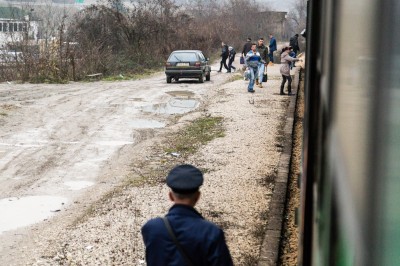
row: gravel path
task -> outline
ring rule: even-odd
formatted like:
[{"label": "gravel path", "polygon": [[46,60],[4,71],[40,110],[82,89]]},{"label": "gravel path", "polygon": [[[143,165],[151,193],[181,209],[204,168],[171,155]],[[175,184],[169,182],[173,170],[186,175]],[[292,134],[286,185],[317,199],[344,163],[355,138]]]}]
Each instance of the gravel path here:
[{"label": "gravel path", "polygon": [[201,190],[202,196],[197,208],[206,218],[215,222],[224,229],[229,247],[236,265],[255,265],[258,257],[273,187],[273,177],[276,172],[281,152],[279,135],[285,116],[290,96],[279,96],[280,77],[279,72],[280,64],[268,68],[269,80],[262,89],[257,88],[254,94],[248,93],[246,89],[247,83],[241,79],[235,80],[235,74],[220,73],[215,75],[232,75],[231,81],[208,90],[203,95],[203,102],[196,111],[181,116],[174,125],[170,126],[160,133],[132,147],[126,147],[123,153],[118,159],[118,167],[114,168],[110,164],[109,171],[105,173],[102,179],[112,178],[116,172],[137,183],[123,185],[119,182],[111,187],[109,183],[96,186],[96,197],[90,197],[90,188],[85,196],[76,200],[74,205],[66,209],[64,215],[59,215],[44,224],[31,227],[22,233],[29,235],[30,241],[25,246],[16,248],[20,250],[20,257],[7,261],[22,265],[145,265],[143,244],[140,233],[140,228],[148,218],[164,215],[171,205],[167,197],[168,189],[163,182],[148,182],[137,174],[142,171],[142,176],[146,176],[146,171],[165,168],[165,161],[172,160],[179,162],[180,158],[173,158],[163,153],[160,147],[169,136],[179,131],[196,118],[207,116],[224,118],[225,136],[214,140],[203,146],[195,154],[184,160],[205,170],[205,183]]}]

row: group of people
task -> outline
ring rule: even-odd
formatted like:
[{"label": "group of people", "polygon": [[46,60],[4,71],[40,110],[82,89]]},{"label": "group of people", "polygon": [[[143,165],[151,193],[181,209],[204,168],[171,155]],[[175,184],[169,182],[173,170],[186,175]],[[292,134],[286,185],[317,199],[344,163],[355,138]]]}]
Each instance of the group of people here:
[{"label": "group of people", "polygon": [[252,43],[249,37],[243,48],[242,52],[242,56],[245,58],[244,63],[247,69],[245,70],[249,72],[249,79],[248,92],[254,92],[254,83],[261,88],[264,86],[262,84],[263,80],[265,74],[266,76],[266,69],[271,60],[269,56],[268,48],[264,44],[264,39],[260,37],[256,43]]},{"label": "group of people", "polygon": [[[268,48],[264,43],[264,38],[259,38],[257,42],[252,42],[251,38],[249,37],[243,47],[241,55],[248,74],[249,83],[247,88],[250,93],[255,92],[254,85],[256,85],[260,88],[264,88],[262,83],[267,73],[267,66],[274,66],[274,52],[277,51],[277,43],[275,38],[271,33],[269,36],[269,43]],[[280,71],[282,76],[282,80],[280,94],[284,96],[284,87],[287,80],[288,82],[288,94],[291,95],[291,84],[292,80],[290,74],[290,69],[294,68],[294,63],[299,60],[295,57],[300,50],[298,42],[298,34],[296,34],[290,39],[289,46],[283,48],[281,52],[281,66]],[[229,46],[222,42],[222,47],[220,67],[218,71],[219,73],[224,65],[228,74],[237,68],[232,65],[235,58],[236,52],[233,47]],[[229,58],[228,65],[225,63]]]},{"label": "group of people", "polygon": [[[233,68],[234,72],[236,69],[237,68],[233,66],[233,63],[235,58],[236,52],[232,46],[229,46],[223,42],[221,44],[222,48],[221,53],[220,69],[216,72],[221,72],[223,65],[227,72],[227,73],[231,73]],[[228,61],[228,66],[226,63],[227,59]]]}]

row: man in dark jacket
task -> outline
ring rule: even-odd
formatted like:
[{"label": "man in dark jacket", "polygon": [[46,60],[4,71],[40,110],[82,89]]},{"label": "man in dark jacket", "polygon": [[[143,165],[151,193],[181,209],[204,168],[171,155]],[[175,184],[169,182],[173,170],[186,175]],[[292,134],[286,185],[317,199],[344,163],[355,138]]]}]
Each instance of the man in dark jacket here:
[{"label": "man in dark jacket", "polygon": [[248,37],[246,42],[243,47],[242,51],[242,55],[244,58],[251,49],[252,44],[251,39],[252,38]]},{"label": "man in dark jacket", "polygon": [[294,36],[290,38],[290,43],[289,41],[291,48],[292,46],[293,52],[295,53],[295,57],[300,50],[298,42],[298,36],[300,35],[296,34]]},{"label": "man in dark jacket", "polygon": [[261,61],[259,64],[258,72],[258,76],[256,79],[256,85],[257,85],[261,88],[263,87],[262,82],[264,74],[265,69],[270,60],[269,59],[268,53],[268,49],[264,44],[264,40],[263,38],[259,38],[257,45],[257,53],[258,51],[261,57]]},{"label": "man in dark jacket", "polygon": [[[232,266],[233,264],[231,256],[225,241],[224,233],[219,227],[203,218],[194,208],[200,197],[199,187],[203,184],[203,175],[201,171],[194,166],[185,164],[177,166],[170,171],[166,179],[166,183],[171,189],[169,196],[170,200],[174,202],[167,215],[163,218],[157,218],[149,220],[142,228],[142,234],[146,250],[146,261],[148,266],[188,265],[203,266]],[[171,230],[167,229],[169,225]],[[176,241],[172,240],[176,237]]]},{"label": "man in dark jacket", "polygon": [[[289,55],[292,57],[296,58],[297,54],[299,51],[300,50],[298,42],[298,34],[296,34],[292,37],[291,37],[289,42],[290,46],[292,49]],[[295,62],[292,62],[290,66],[291,70],[295,65]]]},{"label": "man in dark jacket", "polygon": [[228,49],[228,45],[226,45],[223,41],[221,44],[222,47],[221,54],[220,68],[219,71],[216,72],[221,72],[222,70],[222,66],[224,66],[229,72],[229,69],[226,63],[226,61],[228,58],[229,53]]},{"label": "man in dark jacket", "polygon": [[269,34],[270,41],[269,46],[269,51],[270,65],[273,65],[274,59],[273,55],[274,51],[278,50],[277,49],[277,43],[275,37],[274,38],[272,34]]}]

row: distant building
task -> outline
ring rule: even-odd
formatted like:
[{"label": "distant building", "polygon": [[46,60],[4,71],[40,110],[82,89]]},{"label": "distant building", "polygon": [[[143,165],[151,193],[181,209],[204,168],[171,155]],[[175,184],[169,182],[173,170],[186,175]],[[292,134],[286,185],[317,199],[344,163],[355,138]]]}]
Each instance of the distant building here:
[{"label": "distant building", "polygon": [[287,31],[287,12],[266,11],[260,12],[254,17],[255,22],[254,23],[256,26],[253,35],[261,37],[268,37],[269,34],[273,34],[274,37],[279,41],[285,41],[289,38],[289,34]]},{"label": "distant building", "polygon": [[10,44],[13,44],[24,41],[28,42],[37,41],[38,35],[38,21],[31,20],[30,14],[18,8],[14,7],[0,7],[0,47],[5,47]]},{"label": "distant building", "polygon": [[0,46],[4,46],[9,43],[13,43],[17,42],[26,41],[32,42],[33,41],[37,41],[38,25],[37,21],[22,20],[14,19],[10,19],[0,18]]}]

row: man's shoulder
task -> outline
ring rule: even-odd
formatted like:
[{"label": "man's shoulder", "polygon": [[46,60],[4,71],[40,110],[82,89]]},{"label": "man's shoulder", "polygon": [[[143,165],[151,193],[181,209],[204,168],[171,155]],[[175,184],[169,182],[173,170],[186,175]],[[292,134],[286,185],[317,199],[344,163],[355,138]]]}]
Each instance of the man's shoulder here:
[{"label": "man's shoulder", "polygon": [[153,218],[149,220],[142,226],[142,230],[146,230],[147,229],[152,228],[152,230],[157,227],[159,227],[163,224],[162,219],[161,217],[155,217],[157,218]]}]

